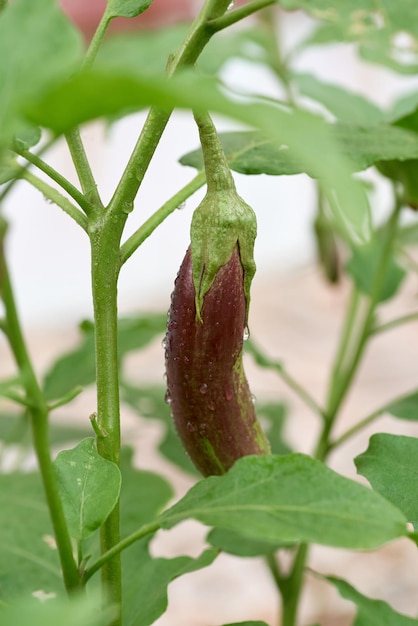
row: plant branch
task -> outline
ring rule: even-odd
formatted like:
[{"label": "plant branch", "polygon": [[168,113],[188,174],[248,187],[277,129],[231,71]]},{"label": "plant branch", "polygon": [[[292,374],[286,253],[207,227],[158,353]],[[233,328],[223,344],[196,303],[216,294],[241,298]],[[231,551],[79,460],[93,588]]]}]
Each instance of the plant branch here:
[{"label": "plant branch", "polygon": [[199,172],[195,177],[165,203],[152,215],[125,241],[120,250],[121,260],[123,265],[130,257],[166,218],[172,213],[184,202],[199,189],[205,184],[206,177],[204,172]]},{"label": "plant branch", "polygon": [[8,340],[21,375],[21,380],[26,392],[33,433],[33,440],[49,510],[62,569],[65,587],[69,593],[80,589],[81,583],[76,564],[73,556],[71,539],[69,534],[59,493],[54,469],[50,455],[48,420],[48,410],[44,396],[35,374],[26,346],[21,328],[5,258],[0,256],[1,294],[6,313],[6,328]]},{"label": "plant branch", "polygon": [[14,148],[15,152],[49,176],[53,180],[69,194],[78,204],[84,211],[87,215],[91,212],[92,208],[91,206],[84,196],[74,185],[37,155],[32,153],[29,150]]},{"label": "plant branch", "polygon": [[323,410],[315,400],[304,387],[303,387],[286,371],[282,363],[272,360],[264,355],[254,343],[251,339],[246,344],[246,350],[251,354],[255,361],[260,367],[274,370],[282,379],[299,397],[312,411],[324,420],[325,418],[325,414]]},{"label": "plant branch", "polygon": [[84,195],[88,202],[89,214],[92,212],[90,207],[97,209],[103,209],[103,205],[99,195],[97,187],[84,147],[80,134],[79,129],[75,128],[67,132],[65,136],[80,183]]},{"label": "plant branch", "polygon": [[137,541],[150,534],[154,534],[160,527],[160,523],[156,521],[142,526],[136,531],[119,542],[98,558],[84,573],[82,577],[82,580],[84,584],[111,559],[118,555],[127,548]]},{"label": "plant branch", "polygon": [[406,323],[418,320],[418,312],[415,313],[407,314],[376,326],[371,330],[371,334],[374,335],[382,333],[395,328]]},{"label": "plant branch", "polygon": [[80,226],[86,231],[87,229],[87,220],[84,214],[56,189],[41,179],[30,172],[26,170],[21,173],[21,178],[28,182],[42,193],[46,198],[54,203],[62,209],[66,213]]},{"label": "plant branch", "polygon": [[214,32],[218,32],[267,7],[277,3],[277,0],[254,0],[234,10],[229,11],[220,17],[210,20],[208,24]]},{"label": "plant branch", "polygon": [[334,449],[338,447],[354,435],[361,431],[362,429],[370,424],[385,413],[386,407],[381,407],[361,420],[342,435],[333,441],[329,442],[329,450]]},{"label": "plant branch", "polygon": [[83,66],[82,66],[84,70],[90,69],[94,63],[99,49],[103,41],[109,26],[112,18],[108,16],[107,7],[102,16],[98,26],[96,30],[90,43],[84,59]]}]

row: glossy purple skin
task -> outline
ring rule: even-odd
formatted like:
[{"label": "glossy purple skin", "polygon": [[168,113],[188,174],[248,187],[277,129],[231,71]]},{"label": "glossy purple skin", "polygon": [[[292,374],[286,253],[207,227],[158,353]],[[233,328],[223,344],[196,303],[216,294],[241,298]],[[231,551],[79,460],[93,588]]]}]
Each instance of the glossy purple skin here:
[{"label": "glossy purple skin", "polygon": [[237,248],[227,264],[221,267],[204,299],[201,322],[196,321],[195,290],[193,285],[191,253],[188,249],[176,279],[169,316],[166,343],[167,396],[178,433],[190,458],[204,476],[225,473],[239,457],[251,454],[269,453],[269,445],[256,420],[253,400],[242,366],[243,339],[246,315],[246,303],[243,285],[243,272]]}]

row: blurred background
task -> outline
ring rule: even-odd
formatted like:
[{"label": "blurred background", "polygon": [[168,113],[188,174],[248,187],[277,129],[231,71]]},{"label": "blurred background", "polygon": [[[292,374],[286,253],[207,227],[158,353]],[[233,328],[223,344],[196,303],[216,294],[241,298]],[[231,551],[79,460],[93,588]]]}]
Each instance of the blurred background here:
[{"label": "blurred background", "polygon": [[[5,210],[11,226],[7,246],[20,310],[26,327],[68,326],[91,314],[88,242],[82,231],[56,207],[47,203],[41,195],[22,182],[7,199]],[[305,175],[272,177],[268,176],[245,176],[234,173],[239,193],[256,210],[259,232],[256,247],[257,272],[255,285],[263,276],[306,266],[314,261],[316,252],[312,228],[316,207],[312,181]],[[167,308],[174,279],[189,240],[189,225],[193,211],[203,194],[203,190],[191,198],[183,209],[174,213],[123,267],[120,282],[120,311],[146,310],[152,307]],[[350,88],[386,108],[401,94],[409,91],[418,81],[413,77],[404,77],[358,59],[354,45],[347,44],[310,47],[297,56],[295,70],[312,73],[321,79]],[[180,157],[198,146],[198,136],[191,113],[174,112],[136,200],[134,212],[129,217],[126,230],[127,237],[155,210],[194,176],[194,170],[177,163]],[[103,121],[84,127],[82,134],[103,201],[109,200],[144,121],[146,113],[137,113],[108,127]],[[241,59],[230,59],[223,68],[221,74],[226,83],[244,93],[251,93],[255,85],[258,92],[275,97],[282,95],[276,77],[263,65]],[[202,2],[155,0],[150,9],[135,20],[114,20],[116,30],[131,28],[151,28],[195,14]],[[283,53],[291,49],[313,29],[314,22],[300,11],[276,12],[277,26]],[[89,37],[105,3],[62,0],[62,5]],[[47,161],[78,185],[66,144],[61,141],[47,154]],[[375,188],[373,201],[375,213],[385,212],[391,200],[385,182],[367,171],[361,175],[373,181]],[[219,130],[230,130],[237,127],[231,121],[216,118]]]}]

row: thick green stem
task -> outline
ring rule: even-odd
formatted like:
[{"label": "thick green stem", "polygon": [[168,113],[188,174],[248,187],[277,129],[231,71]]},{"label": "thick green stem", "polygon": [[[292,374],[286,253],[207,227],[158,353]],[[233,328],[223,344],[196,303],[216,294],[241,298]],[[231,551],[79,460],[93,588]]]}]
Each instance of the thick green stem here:
[{"label": "thick green stem", "polygon": [[226,156],[215,127],[209,114],[207,113],[199,114],[195,113],[194,115],[199,131],[200,140],[204,159],[204,163],[206,175],[208,192],[212,191],[217,192],[230,189],[235,189],[235,185]]},{"label": "thick green stem", "polygon": [[48,427],[48,408],[40,386],[38,382],[26,347],[16,307],[8,270],[3,254],[0,258],[1,294],[5,309],[7,337],[21,375],[21,380],[26,392],[31,420],[34,444],[53,528],[62,569],[65,587],[69,593],[81,589],[81,581],[73,555],[72,546],[59,493],[54,469],[50,455],[50,447]]},{"label": "thick green stem", "polygon": [[295,626],[296,622],[299,605],[299,601],[302,589],[304,575],[305,565],[308,553],[308,546],[302,543],[297,550],[290,575],[282,585],[282,626]]},{"label": "thick green stem", "polygon": [[[120,418],[117,325],[117,282],[121,264],[120,262],[119,249],[122,232],[127,216],[122,214],[117,220],[110,220],[99,216],[90,229],[92,265],[92,284],[95,330],[96,381],[97,385],[97,419],[98,429],[101,435],[97,437],[97,448],[100,455],[119,466],[120,454]],[[119,607],[119,612],[111,626],[120,626],[122,593],[121,588],[121,571],[120,556],[116,555],[104,564],[102,570],[102,581],[106,596],[105,604]],[[101,528],[101,552],[106,553],[120,541],[119,517],[119,506],[117,505]]]}]

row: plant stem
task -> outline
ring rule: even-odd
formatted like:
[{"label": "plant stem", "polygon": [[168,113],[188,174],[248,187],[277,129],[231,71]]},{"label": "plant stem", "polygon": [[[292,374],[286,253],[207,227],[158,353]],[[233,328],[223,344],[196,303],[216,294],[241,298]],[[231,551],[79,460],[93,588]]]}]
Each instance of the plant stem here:
[{"label": "plant stem", "polygon": [[58,206],[80,226],[86,231],[87,229],[87,223],[86,216],[64,196],[56,189],[30,172],[26,170],[21,173],[21,178],[25,180],[38,190],[49,200],[50,200]]},{"label": "plant stem", "polygon": [[64,583],[68,592],[73,592],[81,588],[81,581],[73,555],[72,546],[57,485],[55,473],[50,454],[50,450],[48,426],[48,410],[44,396],[35,374],[26,346],[20,324],[6,261],[3,254],[0,259],[1,291],[2,298],[5,308],[7,337],[17,364],[26,393],[29,406],[28,410],[31,418],[34,446],[39,466],[55,537],[63,574]]},{"label": "plant stem", "polygon": [[210,116],[207,112],[199,114],[195,112],[194,117],[199,130],[200,141],[202,149],[207,183],[207,188],[208,192],[212,191],[216,193],[225,190],[235,189],[235,183],[224,151],[216,129]]},{"label": "plant stem", "polygon": [[98,192],[97,185],[91,170],[80,134],[79,129],[76,128],[69,131],[65,134],[65,136],[80,183],[84,195],[88,201],[89,215],[91,212],[90,207],[94,207],[96,209],[103,209],[103,205]]},{"label": "plant stem", "polygon": [[277,0],[253,0],[245,5],[234,10],[229,11],[220,17],[213,19],[208,22],[209,26],[216,32],[220,31],[265,8],[276,3]]},{"label": "plant stem", "polygon": [[160,524],[157,520],[148,524],[142,526],[136,531],[123,539],[117,544],[110,548],[109,551],[101,555],[85,572],[83,576],[83,582],[84,584],[112,558],[118,555],[127,548],[137,541],[150,534],[154,534],[160,527]]},{"label": "plant stem", "polygon": [[[96,220],[90,227],[91,254],[92,260],[92,286],[95,328],[95,347],[97,398],[97,421],[101,435],[97,437],[97,448],[100,455],[119,466],[120,444],[119,367],[117,339],[117,282],[120,269],[119,249],[122,232],[127,216],[122,214],[117,220],[109,220],[107,216],[98,215]],[[117,555],[105,563],[102,569],[102,581],[106,596],[105,603],[118,608],[118,614],[111,626],[119,626],[121,622],[121,602],[122,598],[120,557]],[[119,503],[107,519],[101,529],[101,552],[106,553],[120,541],[119,516]]]},{"label": "plant stem", "polygon": [[282,363],[272,360],[264,355],[254,343],[252,340],[247,342],[246,349],[253,357],[257,364],[261,367],[274,370],[281,378],[312,411],[324,420],[325,418],[325,412],[318,404],[305,388],[300,385],[285,369]]},{"label": "plant stem", "polygon": [[[366,309],[361,316],[361,327],[358,331],[356,326],[359,311],[357,294],[353,291],[331,378],[331,385],[326,413],[326,418],[316,448],[314,456],[321,461],[325,461],[329,453],[330,449],[353,434],[353,428],[336,442],[330,443],[330,434],[341,405],[349,389],[359,365],[369,338],[370,338],[374,314],[379,298],[386,273],[387,266],[395,239],[400,208],[400,203],[397,203],[387,225],[386,239],[384,243],[380,260],[375,276],[372,292]],[[308,552],[308,545],[300,544],[293,565],[291,573],[282,589],[283,609],[282,626],[295,626],[300,593],[302,588],[303,575]],[[361,427],[371,422],[381,413],[381,409],[362,420]],[[348,366],[344,366],[348,359]]]},{"label": "plant stem", "polygon": [[84,59],[83,65],[83,69],[86,70],[91,68],[95,60],[96,56],[105,36],[111,21],[111,19],[108,14],[107,9],[105,9],[101,19],[97,28],[90,43]]},{"label": "plant stem", "polygon": [[363,323],[359,333],[357,344],[352,357],[351,362],[346,371],[342,373],[342,378],[334,394],[331,394],[331,400],[327,412],[330,423],[334,420],[337,413],[354,377],[359,365],[369,338],[371,335],[375,310],[378,303],[393,245],[396,237],[398,219],[401,206],[398,202],[387,224],[385,241],[383,247],[372,290],[365,313]]},{"label": "plant stem", "polygon": [[299,599],[301,594],[305,567],[308,551],[308,545],[302,543],[297,549],[291,572],[287,579],[282,584],[282,626],[295,626],[296,622],[299,605]]},{"label": "plant stem", "polygon": [[82,193],[63,176],[38,156],[32,153],[28,150],[20,150],[15,148],[16,153],[17,153],[46,174],[68,193],[78,204],[82,208],[86,214],[90,213],[92,208]]},{"label": "plant stem", "polygon": [[124,243],[120,248],[121,263],[124,264],[130,257],[166,218],[178,208],[184,202],[199,189],[202,187],[206,180],[205,172],[199,172],[195,177],[165,203],[138,228]]}]

